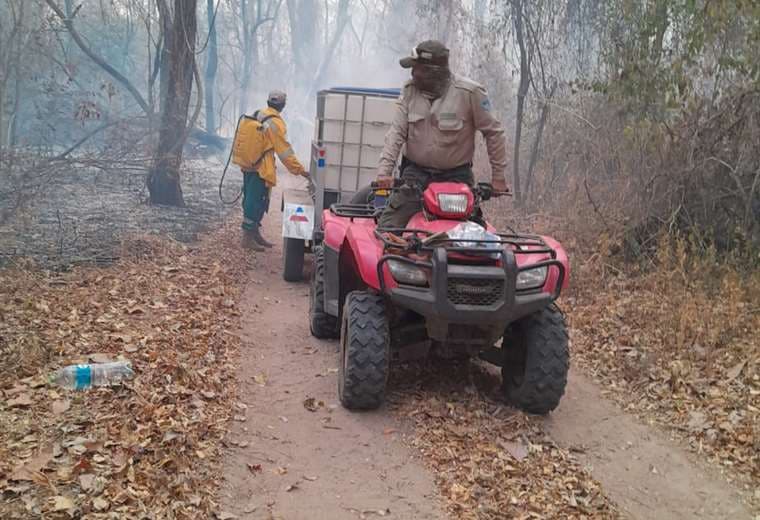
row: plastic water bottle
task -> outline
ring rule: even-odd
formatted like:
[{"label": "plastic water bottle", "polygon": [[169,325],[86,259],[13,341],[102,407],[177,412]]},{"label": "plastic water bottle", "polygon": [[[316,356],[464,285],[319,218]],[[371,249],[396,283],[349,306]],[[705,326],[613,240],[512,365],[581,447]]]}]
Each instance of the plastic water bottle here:
[{"label": "plastic water bottle", "polygon": [[71,365],[63,368],[53,373],[50,378],[50,382],[64,388],[80,390],[89,388],[93,386],[107,386],[119,383],[127,379],[131,379],[134,375],[131,365],[128,361],[119,361],[119,362]]}]

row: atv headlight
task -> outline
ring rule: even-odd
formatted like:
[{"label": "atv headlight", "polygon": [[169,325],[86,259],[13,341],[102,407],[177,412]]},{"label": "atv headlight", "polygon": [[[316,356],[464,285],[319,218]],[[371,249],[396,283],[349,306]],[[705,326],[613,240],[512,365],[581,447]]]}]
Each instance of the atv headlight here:
[{"label": "atv headlight", "polygon": [[428,278],[426,272],[423,268],[404,262],[392,259],[389,259],[387,263],[392,276],[399,283],[420,286],[424,286],[428,285]]},{"label": "atv headlight", "polygon": [[543,286],[546,280],[548,269],[547,265],[535,268],[525,270],[518,273],[516,284],[516,289],[519,290],[535,289]]},{"label": "atv headlight", "polygon": [[468,203],[468,197],[464,194],[452,194],[438,193],[438,203],[442,212],[452,214],[466,214]]}]

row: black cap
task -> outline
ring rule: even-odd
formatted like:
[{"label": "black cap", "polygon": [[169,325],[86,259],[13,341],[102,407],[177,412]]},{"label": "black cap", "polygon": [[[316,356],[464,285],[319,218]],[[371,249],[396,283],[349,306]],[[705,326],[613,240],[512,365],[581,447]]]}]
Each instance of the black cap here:
[{"label": "black cap", "polygon": [[442,42],[434,40],[430,40],[419,43],[412,52],[411,56],[400,59],[400,65],[404,68],[411,68],[416,64],[420,64],[442,66],[448,66],[449,51]]}]

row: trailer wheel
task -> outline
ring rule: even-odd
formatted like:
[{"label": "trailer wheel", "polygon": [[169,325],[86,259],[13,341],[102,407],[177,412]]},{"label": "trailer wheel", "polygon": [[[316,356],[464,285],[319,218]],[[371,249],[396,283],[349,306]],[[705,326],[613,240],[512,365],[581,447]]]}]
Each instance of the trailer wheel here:
[{"label": "trailer wheel", "polygon": [[284,264],[283,277],[285,281],[292,282],[300,281],[303,275],[303,271],[305,250],[305,241],[301,239],[289,238],[285,237],[283,245],[283,256]]}]

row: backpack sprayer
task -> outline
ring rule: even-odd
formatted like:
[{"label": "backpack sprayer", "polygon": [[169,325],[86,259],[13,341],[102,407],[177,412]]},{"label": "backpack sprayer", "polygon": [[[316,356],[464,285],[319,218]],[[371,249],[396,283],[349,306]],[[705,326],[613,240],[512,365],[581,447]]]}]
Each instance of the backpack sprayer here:
[{"label": "backpack sprayer", "polygon": [[273,115],[268,115],[259,120],[259,110],[251,116],[244,114],[240,116],[237,123],[232,146],[221,177],[219,187],[219,198],[224,205],[235,205],[243,194],[242,188],[235,198],[231,201],[227,201],[223,198],[222,189],[227,170],[231,161],[245,171],[255,171],[267,153],[274,149],[265,133],[266,128],[264,124],[270,119],[279,116]]}]

